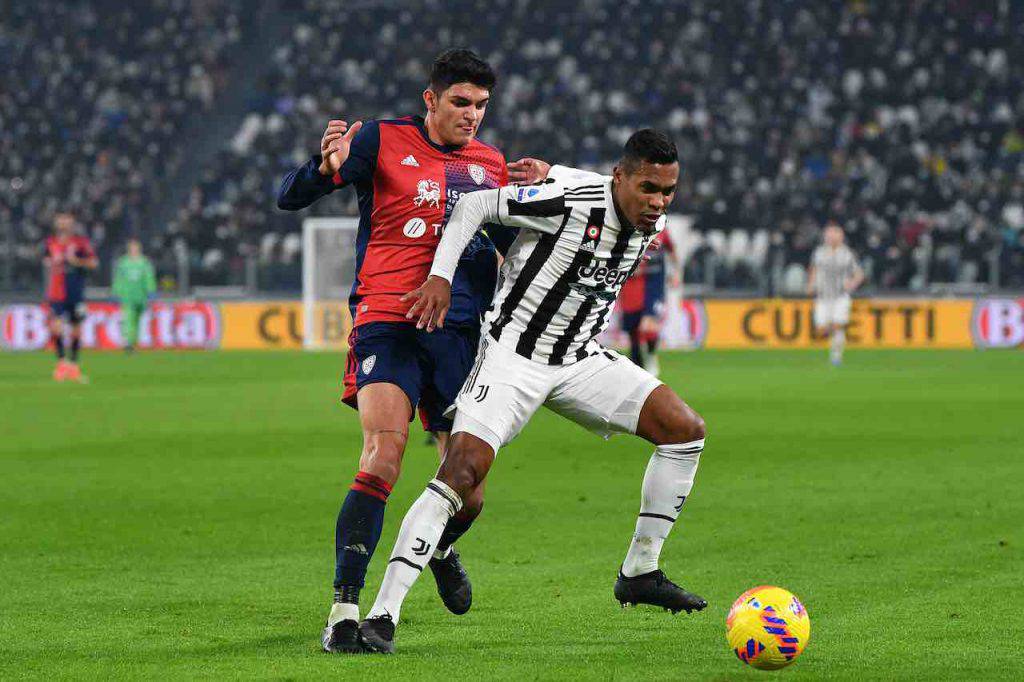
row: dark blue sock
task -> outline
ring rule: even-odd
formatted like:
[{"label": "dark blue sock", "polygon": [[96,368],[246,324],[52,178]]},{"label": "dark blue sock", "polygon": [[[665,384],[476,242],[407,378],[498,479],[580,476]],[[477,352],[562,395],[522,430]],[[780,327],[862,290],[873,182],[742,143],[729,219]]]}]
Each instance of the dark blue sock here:
[{"label": "dark blue sock", "polygon": [[359,471],[346,497],[338,515],[336,527],[336,549],[335,600],[350,603],[358,603],[359,590],[363,587],[367,568],[381,535],[386,501],[391,491],[391,486],[378,477]]},{"label": "dark blue sock", "polygon": [[630,334],[630,357],[633,363],[643,368],[644,362],[642,348],[638,332],[634,332]]}]

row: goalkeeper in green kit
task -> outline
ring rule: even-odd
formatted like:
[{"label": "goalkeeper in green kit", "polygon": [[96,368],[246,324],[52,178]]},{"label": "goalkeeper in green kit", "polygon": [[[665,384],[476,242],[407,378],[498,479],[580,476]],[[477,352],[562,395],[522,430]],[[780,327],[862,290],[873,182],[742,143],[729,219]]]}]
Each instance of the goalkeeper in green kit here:
[{"label": "goalkeeper in green kit", "polygon": [[137,341],[140,318],[146,310],[149,298],[156,292],[155,272],[151,262],[142,254],[141,245],[138,239],[132,238],[127,241],[127,253],[118,260],[115,267],[113,282],[113,290],[116,297],[120,300],[122,313],[121,328],[124,347],[127,352],[132,352]]}]

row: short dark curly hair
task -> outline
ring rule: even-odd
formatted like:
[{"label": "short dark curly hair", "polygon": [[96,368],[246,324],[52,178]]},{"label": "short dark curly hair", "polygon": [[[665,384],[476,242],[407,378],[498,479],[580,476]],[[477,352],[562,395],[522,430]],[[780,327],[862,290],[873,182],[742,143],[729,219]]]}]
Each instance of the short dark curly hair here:
[{"label": "short dark curly hair", "polygon": [[629,172],[633,171],[644,161],[653,164],[669,164],[678,162],[678,153],[675,143],[667,133],[657,130],[648,128],[635,131],[625,143],[621,165]]},{"label": "short dark curly hair", "polygon": [[456,83],[467,82],[489,90],[493,89],[496,82],[496,76],[491,66],[471,50],[464,48],[453,48],[445,51],[438,55],[433,62],[430,74],[430,88],[438,95]]}]

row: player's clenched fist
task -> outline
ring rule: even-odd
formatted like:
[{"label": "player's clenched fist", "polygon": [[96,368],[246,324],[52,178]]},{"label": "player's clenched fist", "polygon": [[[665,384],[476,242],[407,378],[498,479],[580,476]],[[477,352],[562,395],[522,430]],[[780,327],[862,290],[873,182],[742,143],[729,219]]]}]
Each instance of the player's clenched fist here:
[{"label": "player's clenched fist", "polygon": [[321,145],[322,162],[319,168],[321,175],[332,176],[339,171],[341,167],[348,158],[352,139],[362,126],[362,122],[358,121],[349,126],[345,120],[330,120],[322,138]]},{"label": "player's clenched fist", "polygon": [[419,316],[416,326],[419,330],[425,328],[430,333],[436,328],[443,328],[443,323],[451,302],[451,284],[442,277],[432,275],[417,289],[404,295],[400,301],[416,300],[405,317],[412,319]]}]

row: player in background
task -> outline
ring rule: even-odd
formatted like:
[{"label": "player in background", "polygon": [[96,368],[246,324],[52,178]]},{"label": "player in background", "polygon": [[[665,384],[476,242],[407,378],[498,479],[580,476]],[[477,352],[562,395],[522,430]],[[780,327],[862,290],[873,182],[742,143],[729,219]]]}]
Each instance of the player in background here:
[{"label": "player in background", "polygon": [[642,368],[603,347],[595,340],[608,326],[609,314],[623,283],[638,265],[651,242],[664,228],[667,211],[677,187],[679,167],[675,144],[664,133],[642,129],[629,138],[613,177],[569,171],[532,186],[511,186],[464,195],[447,224],[428,279],[405,298],[416,302],[407,314],[426,330],[446,328],[451,286],[459,254],[482,224],[494,222],[521,229],[502,266],[502,287],[487,315],[475,364],[456,400],[451,440],[438,472],[405,517],[375,603],[359,628],[366,650],[391,654],[402,603],[450,518],[478,502],[474,492],[482,485],[499,448],[509,443],[542,405],[606,438],[616,433],[633,433],[656,445],[643,480],[641,507],[634,534],[614,588],[615,597],[623,604],[653,604],[675,611],[704,609],[707,601],[673,584],[657,566],[661,549],[692,487],[705,439],[704,421],[671,389]]},{"label": "player in background", "polygon": [[808,295],[815,297],[813,317],[816,331],[819,336],[827,335],[830,339],[830,360],[835,367],[842,363],[845,340],[845,328],[848,323],[851,305],[851,293],[864,282],[864,274],[852,250],[845,243],[845,234],[839,224],[831,220],[823,230],[823,243],[814,251],[808,277]]},{"label": "player in background", "polygon": [[634,275],[625,282],[618,299],[623,331],[628,334],[630,341],[630,358],[637,365],[643,367],[655,377],[660,371],[656,353],[660,335],[664,306],[667,266],[672,268],[672,279],[674,286],[680,279],[677,273],[680,269],[674,258],[676,251],[666,229],[652,242],[646,259],[642,262]]},{"label": "player in background", "polygon": [[[57,363],[52,377],[57,381],[71,380],[85,383],[88,379],[82,374],[78,361],[80,349],[80,329],[85,313],[84,295],[86,272],[98,268],[98,260],[89,239],[85,235],[76,234],[76,222],[74,216],[67,212],[60,212],[54,217],[54,234],[46,239],[44,264],[49,270],[47,296],[50,310],[49,329],[55,348]],[[70,353],[66,355],[63,322],[65,317],[70,325]]]},{"label": "player in background", "polygon": [[143,255],[140,241],[136,238],[130,238],[127,242],[127,252],[116,262],[112,288],[121,305],[121,322],[122,342],[126,352],[133,352],[138,338],[139,322],[147,307],[149,300],[156,291],[155,273],[152,263]]},{"label": "player in background", "polygon": [[[422,93],[427,116],[362,122],[330,121],[321,142],[321,152],[286,176],[279,193],[278,208],[297,211],[341,187],[354,186],[360,209],[355,280],[349,301],[353,322],[344,381],[343,401],[358,409],[364,438],[357,474],[343,502],[336,521],[334,600],[321,641],[326,652],[362,652],[358,637],[359,597],[368,565],[381,535],[386,502],[399,474],[409,434],[409,424],[417,407],[426,430],[437,434],[439,455],[445,451],[452,420],[444,415],[471,368],[479,340],[480,319],[490,305],[497,279],[496,247],[486,236],[478,235],[463,249],[453,281],[450,323],[442,334],[428,334],[405,317],[411,304],[401,298],[427,277],[446,220],[461,195],[506,185],[510,177],[502,153],[476,139],[496,80],[492,67],[468,50],[458,49],[443,52],[433,63],[427,89]],[[428,560],[443,602],[452,613],[465,613],[471,606],[471,583],[452,545],[479,513],[483,492],[482,486],[472,492],[473,505],[451,519]],[[513,234],[491,235],[510,244]]]}]

